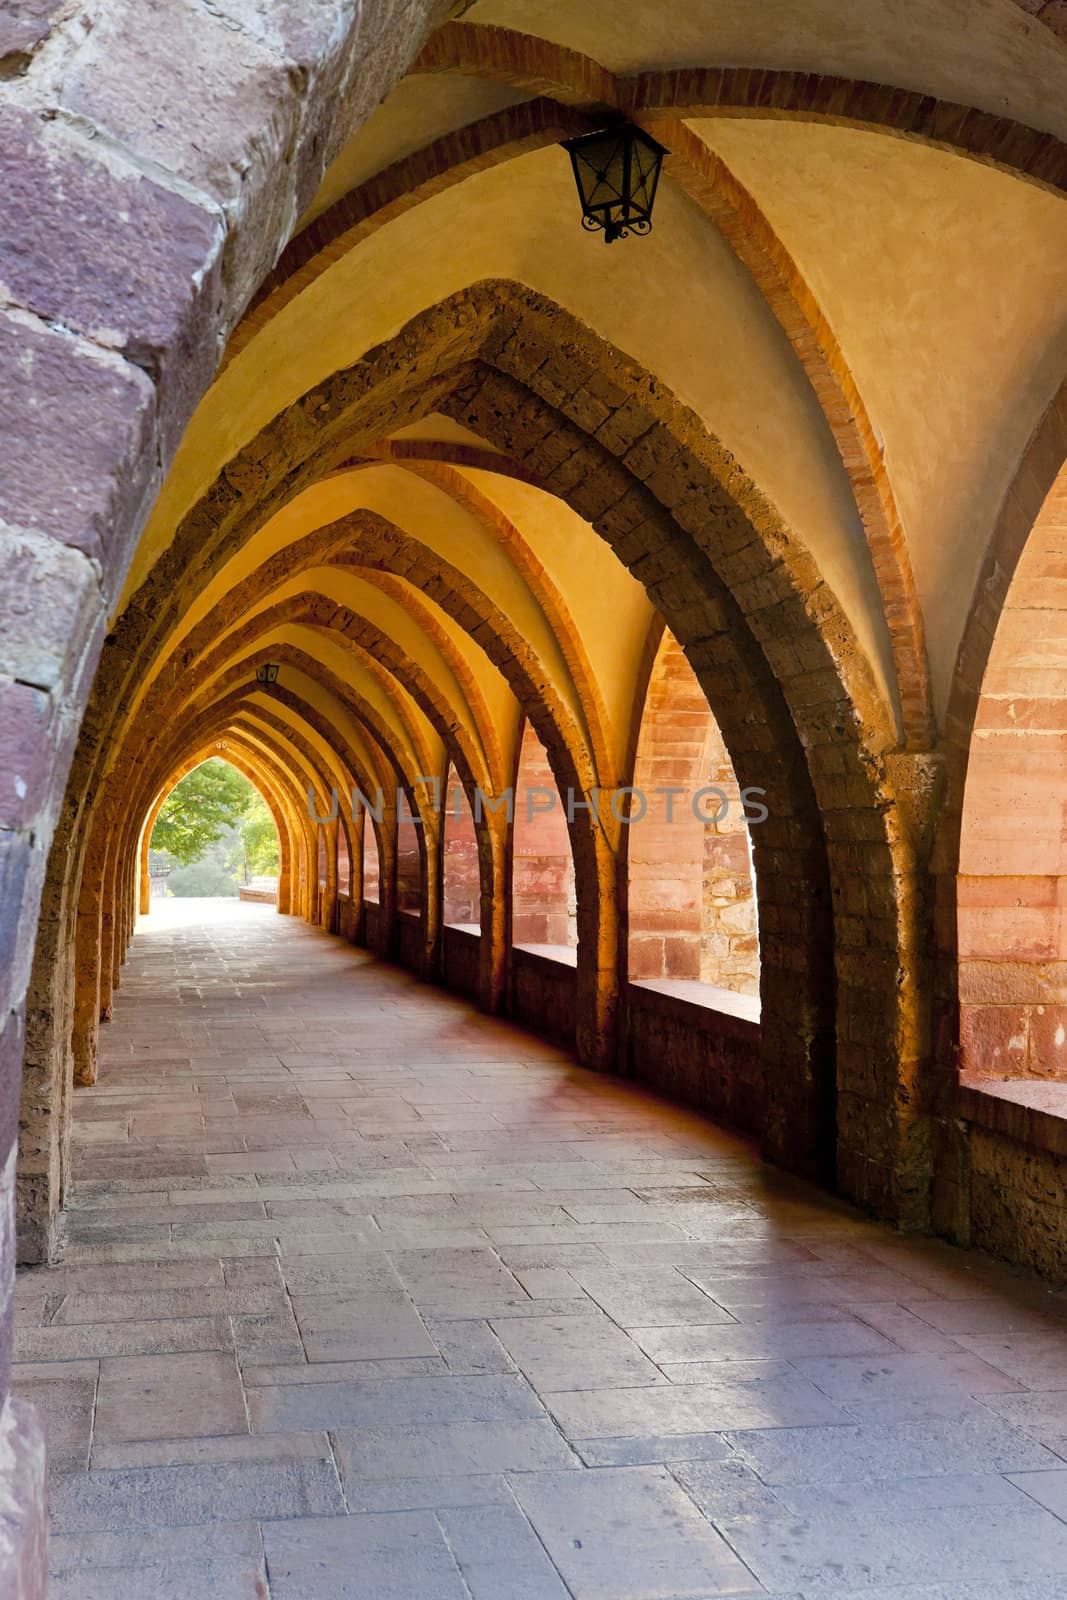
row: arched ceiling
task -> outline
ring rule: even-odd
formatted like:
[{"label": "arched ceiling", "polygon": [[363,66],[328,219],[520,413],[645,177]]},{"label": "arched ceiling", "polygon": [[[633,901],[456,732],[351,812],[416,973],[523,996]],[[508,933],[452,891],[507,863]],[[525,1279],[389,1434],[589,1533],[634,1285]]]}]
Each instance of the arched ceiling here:
[{"label": "arched ceiling", "polygon": [[[714,451],[735,496],[777,518],[793,561],[808,562],[822,586],[837,648],[854,649],[899,745],[936,742],[971,601],[1002,501],[1067,364],[1067,135],[1067,46],[1010,0],[717,0],[705,5],[479,0],[429,44],[410,74],[334,160],[291,245],[235,335],[224,366],[189,427],[137,553],[120,607],[147,604],[180,524],[211,504],[236,457],[261,463],[230,483],[264,511],[204,562],[204,581],[180,620],[144,645],[115,770],[145,748],[152,728],[232,721],[303,751],[300,761],[350,782],[392,770],[407,784],[454,761],[465,780],[501,788],[513,768],[523,715],[540,703],[567,760],[604,784],[624,774],[654,615],[640,564],[631,573],[591,524],[488,436],[446,414],[439,396],[351,448],[332,432],[313,475],[291,473],[276,441],[313,392],[384,348],[402,350],[421,316],[494,284],[532,293],[627,359],[651,394],[678,404],[693,445]],[[582,231],[563,135],[603,121],[608,103],[625,104],[671,148],[650,237],[612,246]],[[473,362],[458,311],[454,342],[434,368],[459,393]],[[251,689],[256,661],[283,663],[284,697]],[[593,442],[610,426],[609,407],[590,393],[581,424]],[[153,794],[191,747],[175,733]],[[406,381],[403,357],[382,408]]]}]

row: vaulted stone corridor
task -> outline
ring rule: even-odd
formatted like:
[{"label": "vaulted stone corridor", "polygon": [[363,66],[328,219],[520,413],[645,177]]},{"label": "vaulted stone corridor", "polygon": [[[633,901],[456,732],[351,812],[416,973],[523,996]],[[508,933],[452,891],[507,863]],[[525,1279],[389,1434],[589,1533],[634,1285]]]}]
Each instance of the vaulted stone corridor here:
[{"label": "vaulted stone corridor", "polygon": [[55,1592],[307,1597],[697,1600],[728,1590],[904,1600],[1063,1600],[1067,1369],[1059,1343],[1067,1260],[1067,0],[37,0],[0,4],[0,1600],[45,1600],[51,1470]]},{"label": "vaulted stone corridor", "polygon": [[634,1087],[576,1067],[569,1055],[264,906],[177,900],[154,910],[135,939],[94,1087],[76,1090],[65,1264],[20,1279],[13,1390],[43,1408],[50,1432],[53,1600],[168,1600],[207,1593],[221,1600],[660,1600],[733,1594],[854,1597],[1060,1595],[1067,1584],[1067,1435],[1061,1406],[1067,1295],[973,1253],[897,1235],[821,1192],[766,1167],[743,1141]]}]

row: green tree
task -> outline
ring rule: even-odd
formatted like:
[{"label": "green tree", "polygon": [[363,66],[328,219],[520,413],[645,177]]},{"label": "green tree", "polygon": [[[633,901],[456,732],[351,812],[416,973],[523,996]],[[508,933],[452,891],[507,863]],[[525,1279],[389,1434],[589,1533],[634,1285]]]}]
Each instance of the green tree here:
[{"label": "green tree", "polygon": [[211,849],[207,855],[191,864],[174,868],[171,872],[168,882],[169,891],[177,898],[234,897],[238,894],[238,887],[233,875],[226,865],[216,858],[217,845]]},{"label": "green tree", "polygon": [[260,798],[251,783],[230,764],[213,757],[192,771],[175,787],[160,810],[150,841],[150,849],[166,852],[171,859],[182,866],[190,866],[248,814],[252,801]]},{"label": "green tree", "polygon": [[270,811],[259,792],[254,792],[247,812],[240,826],[244,849],[246,866],[249,876],[276,876],[280,867],[280,855],[277,831]]}]

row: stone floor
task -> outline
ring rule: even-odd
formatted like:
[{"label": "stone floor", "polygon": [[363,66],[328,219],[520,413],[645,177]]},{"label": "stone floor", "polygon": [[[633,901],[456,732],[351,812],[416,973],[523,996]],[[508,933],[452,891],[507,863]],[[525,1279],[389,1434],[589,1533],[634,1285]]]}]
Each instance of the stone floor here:
[{"label": "stone floor", "polygon": [[1067,1301],[980,1258],[897,1236],[760,1164],[741,1141],[624,1085],[578,1071],[560,1052],[268,909],[221,903],[162,906],[137,935],[96,1089],[77,1093],[77,1164],[65,1265],[20,1278],[17,1389],[45,1409],[52,1448],[53,1600],[595,1600],[705,1600],[725,1593],[874,1600],[1061,1600],[1067,1593]]}]

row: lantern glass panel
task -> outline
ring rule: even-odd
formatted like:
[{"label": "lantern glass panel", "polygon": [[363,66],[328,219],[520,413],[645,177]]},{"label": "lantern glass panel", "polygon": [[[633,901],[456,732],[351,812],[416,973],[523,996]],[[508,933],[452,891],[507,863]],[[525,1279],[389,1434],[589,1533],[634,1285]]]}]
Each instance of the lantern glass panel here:
[{"label": "lantern glass panel", "polygon": [[565,142],[570,155],[582,205],[584,227],[591,230],[603,229],[607,242],[631,232],[646,233],[651,229],[651,214],[664,150],[656,141],[631,123]]}]

